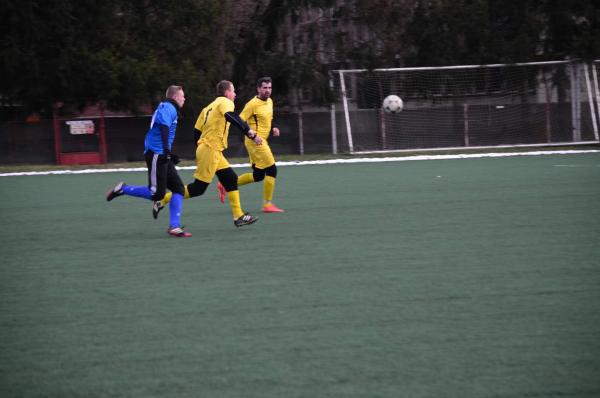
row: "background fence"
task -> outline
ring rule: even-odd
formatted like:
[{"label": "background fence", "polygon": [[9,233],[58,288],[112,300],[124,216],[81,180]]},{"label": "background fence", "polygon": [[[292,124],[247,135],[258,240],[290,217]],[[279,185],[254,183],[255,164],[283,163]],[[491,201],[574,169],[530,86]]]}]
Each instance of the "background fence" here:
[{"label": "background fence", "polygon": [[[587,64],[578,62],[556,61],[505,65],[474,65],[443,67],[332,71],[331,87],[339,100],[328,109],[295,113],[278,113],[277,122],[282,132],[282,136],[269,140],[275,154],[355,153],[377,151],[530,145],[557,145],[598,142],[600,90],[598,86],[598,62]],[[0,122],[0,164],[31,163],[35,164],[72,163],[85,159],[88,154],[102,155],[87,158],[92,164],[96,158],[112,162],[143,161],[143,141],[151,117],[124,117],[120,116],[43,120],[35,122]],[[180,119],[174,151],[184,158],[193,159],[195,154],[193,135],[195,117]],[[392,116],[381,111],[381,101],[388,94],[399,94],[405,102],[404,112]],[[230,131],[228,157],[246,156],[241,132]]]},{"label": "background fence", "polygon": [[[0,122],[0,164],[8,164],[28,163],[35,164],[52,164],[56,162],[54,133],[52,120],[43,120],[34,123],[18,122]],[[143,117],[105,117],[105,131],[107,146],[107,162],[143,161],[143,141],[150,122],[150,116]],[[303,143],[303,152],[308,154],[313,153],[332,153],[331,141],[330,112],[306,112],[302,114],[304,132]],[[270,139],[270,144],[276,154],[300,154],[299,122],[300,114],[280,114],[277,119],[282,132],[282,136]],[[195,143],[193,137],[193,126],[196,118],[180,118],[174,151],[184,158],[193,159],[195,152]],[[98,141],[87,137],[73,137],[61,130],[64,152],[98,151]],[[229,141],[229,147],[226,153],[230,157],[246,155],[241,134],[231,130]],[[66,120],[60,120],[61,126],[65,126]],[[99,119],[95,118],[85,118],[93,120],[97,124]]]}]

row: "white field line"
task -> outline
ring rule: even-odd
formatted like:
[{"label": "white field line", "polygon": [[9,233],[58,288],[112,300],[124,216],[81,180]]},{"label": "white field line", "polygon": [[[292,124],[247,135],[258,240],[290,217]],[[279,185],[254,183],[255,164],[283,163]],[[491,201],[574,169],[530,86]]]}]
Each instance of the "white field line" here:
[{"label": "white field line", "polygon": [[[591,153],[600,153],[600,150],[562,150],[558,151],[537,151],[506,153],[455,154],[439,155],[421,155],[398,157],[360,158],[301,161],[295,161],[277,162],[277,166],[294,166],[313,165],[336,164],[359,163],[397,162],[408,161],[431,160],[464,159],[512,157],[521,156],[560,155]],[[0,177],[21,176],[56,175],[77,174],[89,174],[119,172],[145,172],[148,170],[144,167],[131,168],[95,169],[42,171],[22,172],[0,173]],[[239,164],[230,164],[234,168],[249,167],[249,163],[241,163]],[[177,167],[178,170],[194,170],[196,166],[186,166],[184,167]]]}]

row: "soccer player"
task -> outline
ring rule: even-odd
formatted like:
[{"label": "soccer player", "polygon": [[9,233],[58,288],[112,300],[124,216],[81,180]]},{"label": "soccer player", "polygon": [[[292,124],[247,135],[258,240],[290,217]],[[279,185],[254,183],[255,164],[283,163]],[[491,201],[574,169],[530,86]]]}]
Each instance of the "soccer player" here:
[{"label": "soccer player", "polygon": [[[262,213],[277,213],[285,211],[278,207],[272,202],[277,174],[277,169],[274,157],[268,143],[270,132],[275,138],[280,135],[279,128],[272,126],[273,114],[273,102],[271,98],[272,88],[272,79],[268,77],[262,77],[258,79],[256,87],[257,95],[246,103],[240,115],[241,119],[249,124],[252,129],[262,138],[262,145],[256,145],[246,136],[244,144],[247,150],[253,172],[242,174],[238,179],[238,185],[240,186],[255,182],[263,181],[263,200]],[[225,188],[218,183],[219,200],[223,203],[225,198]]]},{"label": "soccer player", "polygon": [[[223,154],[228,145],[229,126],[232,124],[239,128],[255,145],[260,146],[262,141],[261,137],[250,128],[246,122],[242,121],[238,115],[234,113],[234,102],[236,95],[233,83],[224,79],[217,86],[217,98],[202,110],[196,123],[196,129],[202,132],[196,150],[196,169],[194,175],[194,181],[185,187],[185,198],[200,196],[205,192],[215,175],[224,188],[230,204],[235,227],[239,227],[254,223],[258,218],[242,211],[238,187],[238,176],[230,166]],[[171,200],[171,195],[167,193],[160,206],[156,206],[154,213],[155,219],[162,207]]]},{"label": "soccer player", "polygon": [[180,86],[171,85],[166,92],[166,99],[159,104],[152,117],[150,127],[145,137],[145,158],[148,170],[148,186],[130,186],[121,181],[107,193],[106,200],[110,201],[119,196],[125,195],[143,198],[154,201],[153,209],[165,195],[167,187],[172,193],[172,198],[170,204],[170,220],[168,234],[175,237],[191,237],[191,233],[184,231],[180,224],[180,216],[182,207],[184,191],[184,185],[175,168],[176,156],[171,154],[172,145],[175,138],[178,118],[178,112],[185,103],[184,89]]}]

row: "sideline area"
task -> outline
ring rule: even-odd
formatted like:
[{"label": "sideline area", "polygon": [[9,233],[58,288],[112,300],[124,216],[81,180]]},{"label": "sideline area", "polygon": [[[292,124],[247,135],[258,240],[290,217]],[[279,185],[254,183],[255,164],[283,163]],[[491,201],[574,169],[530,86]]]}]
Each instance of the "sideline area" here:
[{"label": "sideline area", "polygon": [[[600,153],[600,150],[590,149],[584,150],[555,150],[539,151],[517,152],[501,152],[479,153],[426,155],[401,156],[389,157],[367,157],[344,159],[309,160],[305,161],[278,161],[277,166],[295,166],[312,165],[333,164],[356,163],[396,162],[405,161],[432,160],[463,159],[512,157],[521,156],[562,155],[592,153]],[[123,172],[137,172],[146,171],[146,167],[124,167],[122,168],[101,168],[70,170],[25,171],[23,172],[12,172],[0,173],[0,177],[45,175],[83,174],[100,173]],[[231,163],[232,168],[250,167],[248,163]],[[194,170],[195,166],[178,166],[177,169],[182,170]]]}]

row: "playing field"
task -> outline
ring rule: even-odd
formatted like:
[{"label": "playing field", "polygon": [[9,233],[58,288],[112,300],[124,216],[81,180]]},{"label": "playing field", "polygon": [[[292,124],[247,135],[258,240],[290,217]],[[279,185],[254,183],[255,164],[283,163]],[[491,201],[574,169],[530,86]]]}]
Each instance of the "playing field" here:
[{"label": "playing field", "polygon": [[[1,264],[0,269],[0,397],[200,397],[217,398],[424,397],[600,397],[600,153],[492,158],[292,166],[280,167],[275,203],[287,210],[282,214],[260,214],[261,185],[241,187],[242,207],[260,218],[256,224],[238,230],[233,226],[229,205],[219,204],[213,184],[204,196],[184,202],[183,221],[194,237],[181,240],[167,236],[168,209],[152,220],[150,202],[124,196],[106,203],[104,192],[120,180],[140,186],[146,183],[145,172],[11,177],[0,177]],[[192,171],[182,171],[183,181],[191,181]]]}]

